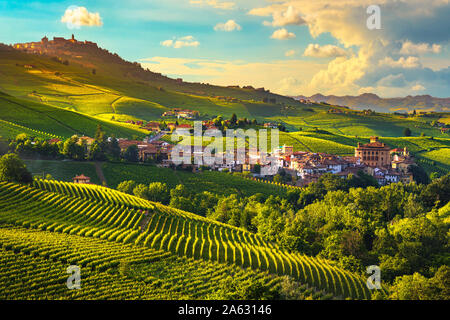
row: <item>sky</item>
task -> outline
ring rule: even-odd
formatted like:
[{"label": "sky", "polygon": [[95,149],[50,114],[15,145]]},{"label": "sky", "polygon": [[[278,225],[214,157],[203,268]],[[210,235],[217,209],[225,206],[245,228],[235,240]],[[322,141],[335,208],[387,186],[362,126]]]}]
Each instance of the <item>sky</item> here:
[{"label": "sky", "polygon": [[438,97],[450,97],[450,0],[291,0],[180,0],[76,1],[34,0],[9,1],[0,0],[0,42],[8,44],[37,41],[45,35],[70,37],[73,32],[77,39],[92,41],[130,61],[136,61],[153,71],[188,81],[225,85],[251,85],[265,88],[284,95],[312,95],[317,93],[339,95],[356,95],[369,92],[385,97],[429,94]]}]

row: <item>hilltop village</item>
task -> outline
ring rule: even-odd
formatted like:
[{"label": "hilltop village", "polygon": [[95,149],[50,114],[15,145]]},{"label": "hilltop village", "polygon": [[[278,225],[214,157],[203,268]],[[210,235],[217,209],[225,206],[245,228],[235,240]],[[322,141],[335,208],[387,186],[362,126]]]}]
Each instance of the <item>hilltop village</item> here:
[{"label": "hilltop village", "polygon": [[[100,49],[96,43],[88,41],[77,41],[72,33],[72,37],[70,39],[66,39],[62,37],[54,37],[53,40],[49,40],[45,35],[39,42],[17,43],[13,45],[14,48],[20,50],[27,52],[27,53],[38,54],[56,55],[62,52],[66,55],[71,56],[73,55],[73,50],[77,48],[85,50],[93,49],[98,50]],[[81,56],[77,56],[75,57],[82,58]]]}]

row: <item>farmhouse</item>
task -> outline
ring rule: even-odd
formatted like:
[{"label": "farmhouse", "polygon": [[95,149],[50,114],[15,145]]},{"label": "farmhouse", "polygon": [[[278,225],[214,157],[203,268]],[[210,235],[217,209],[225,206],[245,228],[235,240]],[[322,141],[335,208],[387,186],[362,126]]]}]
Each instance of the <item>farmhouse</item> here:
[{"label": "farmhouse", "polygon": [[197,118],[199,114],[198,111],[195,111],[187,109],[186,109],[175,108],[171,110],[163,113],[162,116],[163,117],[173,117],[189,119],[193,119]]},{"label": "farmhouse", "polygon": [[77,184],[90,184],[91,178],[86,176],[83,174],[80,175],[73,178],[73,182]]},{"label": "farmhouse", "polygon": [[79,145],[80,143],[80,145],[84,143],[88,146],[91,146],[95,141],[96,140],[92,138],[87,136],[83,136],[79,138],[78,143]]},{"label": "farmhouse", "polygon": [[160,130],[160,123],[158,122],[149,122],[146,124],[146,128],[149,130],[159,132]]},{"label": "farmhouse", "polygon": [[179,124],[181,125],[177,125],[176,128],[177,129],[192,129],[193,127],[189,124]]},{"label": "farmhouse", "polygon": [[264,126],[266,128],[270,128],[274,129],[278,128],[278,124],[277,123],[273,123],[269,122],[270,123],[264,123],[263,127]]}]

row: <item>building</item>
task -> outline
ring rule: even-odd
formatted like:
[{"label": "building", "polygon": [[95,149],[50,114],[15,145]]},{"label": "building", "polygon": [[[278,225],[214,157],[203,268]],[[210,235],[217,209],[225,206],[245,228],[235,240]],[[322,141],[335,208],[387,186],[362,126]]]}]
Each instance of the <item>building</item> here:
[{"label": "building", "polygon": [[355,151],[355,157],[359,158],[363,164],[372,167],[379,167],[379,168],[391,166],[390,149],[385,143],[381,143],[377,137],[370,137],[370,143],[364,144],[359,143]]},{"label": "building", "polygon": [[276,123],[272,123],[268,122],[270,123],[265,123],[262,125],[266,128],[276,129],[278,128],[278,124]]},{"label": "building", "polygon": [[199,116],[199,112],[197,111],[186,109],[174,108],[173,110],[167,111],[162,114],[162,117],[173,117],[189,119],[194,119],[198,117]]},{"label": "building", "polygon": [[73,178],[73,182],[77,184],[91,184],[90,179],[91,181],[91,178],[86,176],[83,174],[80,175]]},{"label": "building", "polygon": [[62,140],[58,138],[55,138],[48,140],[48,143],[51,144],[56,144],[62,141]]},{"label": "building", "polygon": [[189,124],[179,124],[177,127],[176,125],[176,129],[193,129],[193,127]]},{"label": "building", "polygon": [[146,128],[151,131],[154,131],[159,132],[160,130],[160,123],[158,122],[149,122],[146,124]]},{"label": "building", "polygon": [[294,153],[294,151],[293,146],[289,146],[283,145],[281,148],[281,153],[289,157],[293,155]]},{"label": "building", "polygon": [[95,139],[87,136],[83,136],[79,138],[78,143],[79,145],[80,143],[80,145],[84,143],[88,146],[91,146],[95,141]]}]

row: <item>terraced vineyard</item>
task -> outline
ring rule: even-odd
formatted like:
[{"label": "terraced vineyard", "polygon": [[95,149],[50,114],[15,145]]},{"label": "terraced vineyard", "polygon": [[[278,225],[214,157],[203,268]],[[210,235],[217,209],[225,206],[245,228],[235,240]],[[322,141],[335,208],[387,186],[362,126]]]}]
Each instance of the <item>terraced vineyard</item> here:
[{"label": "terraced vineyard", "polygon": [[18,135],[24,133],[31,137],[35,137],[45,139],[62,138],[55,135],[40,131],[28,128],[11,122],[2,120],[0,118],[0,137],[10,139],[8,138],[14,139]]},{"label": "terraced vineyard", "polygon": [[[245,270],[232,266],[224,266],[212,263],[176,257],[169,253],[139,246],[127,245],[109,241],[52,232],[6,226],[0,226],[0,282],[1,286],[0,299],[173,299],[201,298],[215,292],[219,284],[216,280],[231,276],[241,281],[251,278],[262,279],[270,286],[277,286],[281,279],[264,273]],[[79,266],[81,271],[81,290],[67,290],[66,283],[68,276],[66,269],[69,264]],[[125,265],[129,268],[125,273],[120,271],[119,265]],[[312,290],[304,288],[306,294],[312,294]]]},{"label": "terraced vineyard", "polygon": [[[0,183],[0,224],[30,229],[24,231],[27,235],[19,236],[15,241],[11,240],[15,232],[1,231],[0,240],[13,245],[2,246],[6,251],[14,247],[25,254],[30,254],[39,248],[58,261],[74,262],[103,271],[115,267],[124,259],[137,265],[135,274],[141,274],[138,279],[145,279],[145,275],[152,267],[146,259],[152,259],[156,255],[164,255],[163,265],[167,255],[173,259],[186,259],[192,263],[207,263],[222,270],[232,269],[259,275],[263,272],[276,276],[289,275],[298,281],[321,292],[331,294],[336,297],[348,297],[362,299],[370,298],[370,293],[365,284],[365,279],[334,266],[331,262],[299,254],[285,252],[273,244],[265,241],[257,235],[186,212],[141,199],[99,186],[84,186],[61,182],[44,180],[35,182],[34,188],[10,183]],[[79,240],[81,248],[68,249],[64,241],[51,240],[56,234],[61,237],[89,239],[89,244]],[[58,244],[54,248],[36,243],[40,241]],[[89,253],[83,254],[83,248],[90,246]],[[60,244],[65,249],[57,253]],[[103,249],[95,249],[95,246],[107,246]],[[31,241],[19,240],[34,237]],[[77,252],[81,252],[82,257],[77,257]],[[110,252],[104,257],[101,252]]]}]

